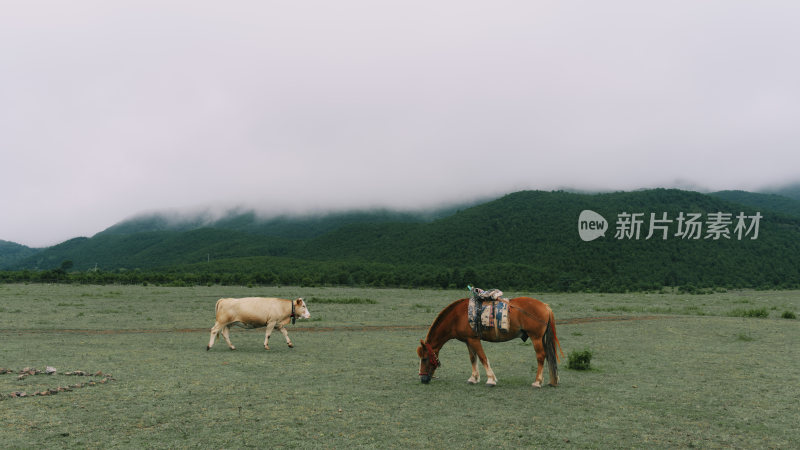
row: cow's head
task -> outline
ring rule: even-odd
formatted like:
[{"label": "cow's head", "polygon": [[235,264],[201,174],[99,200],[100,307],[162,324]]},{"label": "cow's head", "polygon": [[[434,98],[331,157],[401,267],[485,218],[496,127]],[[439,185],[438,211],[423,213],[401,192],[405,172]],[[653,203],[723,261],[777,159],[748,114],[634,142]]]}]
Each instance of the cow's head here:
[{"label": "cow's head", "polygon": [[295,316],[304,319],[310,318],[310,313],[307,306],[302,298],[298,298],[292,302],[294,302],[294,312]]}]

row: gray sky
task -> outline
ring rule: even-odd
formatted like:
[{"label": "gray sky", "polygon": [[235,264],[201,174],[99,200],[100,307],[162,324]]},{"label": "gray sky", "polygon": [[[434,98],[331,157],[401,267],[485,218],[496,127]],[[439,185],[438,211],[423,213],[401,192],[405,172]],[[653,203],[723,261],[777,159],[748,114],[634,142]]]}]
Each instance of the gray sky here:
[{"label": "gray sky", "polygon": [[800,180],[800,57],[800,1],[530,1],[284,1],[0,0],[0,238],[33,246],[51,245],[72,237],[88,236],[142,211],[252,206],[267,214],[361,207],[423,208],[528,189],[624,190],[658,186],[753,190]]}]

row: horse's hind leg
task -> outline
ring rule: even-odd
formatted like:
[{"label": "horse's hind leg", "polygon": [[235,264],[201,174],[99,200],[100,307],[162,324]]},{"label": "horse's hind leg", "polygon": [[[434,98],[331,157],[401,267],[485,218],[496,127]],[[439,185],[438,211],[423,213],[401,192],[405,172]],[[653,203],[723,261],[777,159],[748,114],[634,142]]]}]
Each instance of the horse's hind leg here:
[{"label": "horse's hind leg", "polygon": [[473,349],[468,343],[466,347],[468,347],[472,371],[471,377],[467,381],[467,383],[472,384],[477,384],[480,380],[480,374],[478,369],[476,352]]},{"label": "horse's hind leg", "polygon": [[489,362],[483,350],[480,340],[475,338],[470,338],[472,339],[468,339],[467,344],[471,350],[475,352],[483,366],[486,372],[487,378],[486,385],[493,386],[497,384],[497,379],[493,371],[490,366]]},{"label": "horse's hind leg", "polygon": [[532,339],[534,349],[536,353],[537,365],[537,371],[535,380],[532,386],[538,388],[542,387],[543,377],[543,373],[545,358],[546,355],[543,343],[541,339]]}]

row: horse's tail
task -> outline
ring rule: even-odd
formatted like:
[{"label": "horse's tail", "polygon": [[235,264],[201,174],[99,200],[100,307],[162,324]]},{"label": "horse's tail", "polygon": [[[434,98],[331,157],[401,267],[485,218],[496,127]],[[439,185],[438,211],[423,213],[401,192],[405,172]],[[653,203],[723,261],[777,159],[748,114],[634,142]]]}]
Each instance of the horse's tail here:
[{"label": "horse's tail", "polygon": [[557,337],[555,319],[552,311],[548,306],[549,315],[544,335],[542,339],[543,346],[545,350],[546,359],[550,368],[551,376],[551,384],[556,384],[558,379],[558,363],[560,360],[558,353],[556,351],[556,345],[563,358],[563,352],[561,348],[560,343]]},{"label": "horse's tail", "polygon": [[[554,342],[558,347],[558,350],[562,359],[564,356],[563,350],[561,348],[560,343],[557,337],[555,324],[556,320],[555,319],[552,310],[549,310],[548,327],[548,331],[552,331],[552,338]],[[550,327],[552,323],[552,328]],[[560,361],[560,357],[558,360]]]}]

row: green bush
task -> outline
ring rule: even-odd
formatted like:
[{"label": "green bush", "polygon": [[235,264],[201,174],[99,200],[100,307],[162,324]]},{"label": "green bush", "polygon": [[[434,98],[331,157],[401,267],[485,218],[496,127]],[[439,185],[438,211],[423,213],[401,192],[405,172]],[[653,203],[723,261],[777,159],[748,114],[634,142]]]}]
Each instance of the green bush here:
[{"label": "green bush", "polygon": [[766,308],[757,308],[755,309],[734,309],[727,314],[732,317],[739,317],[762,318],[766,318],[770,315]]},{"label": "green bush", "polygon": [[592,351],[588,349],[585,350],[572,352],[568,356],[568,368],[574,370],[590,370],[590,362],[593,355]]},{"label": "green bush", "polygon": [[794,312],[790,311],[784,311],[781,317],[785,319],[796,319],[796,315]]}]

